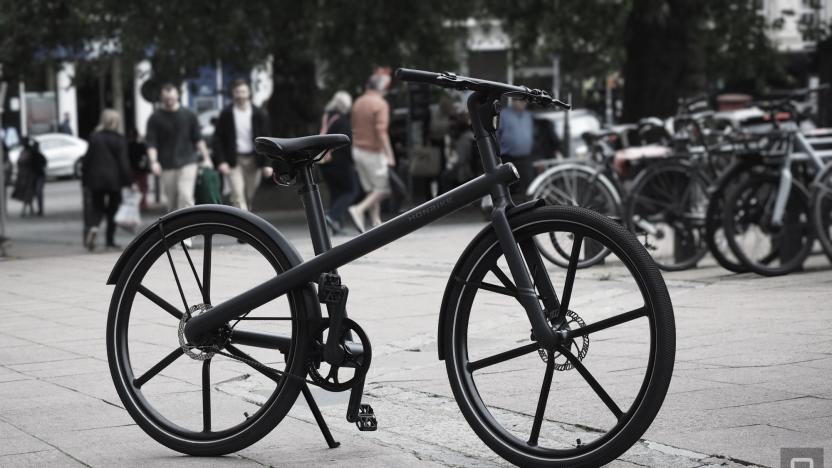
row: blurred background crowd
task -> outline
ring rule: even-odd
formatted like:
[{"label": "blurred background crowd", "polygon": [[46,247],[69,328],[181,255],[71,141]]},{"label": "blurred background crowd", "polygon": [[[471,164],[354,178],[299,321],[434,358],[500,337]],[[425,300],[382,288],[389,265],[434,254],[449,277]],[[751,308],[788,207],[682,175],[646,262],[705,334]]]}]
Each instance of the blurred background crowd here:
[{"label": "blurred background crowd", "polygon": [[[480,170],[461,94],[391,82],[390,68],[403,66],[456,73],[544,89],[575,105],[570,115],[526,107],[521,103],[506,103],[501,118],[500,150],[524,173],[525,184],[533,177],[533,160],[581,156],[588,151],[582,134],[608,126],[675,114],[680,99],[704,95],[716,110],[734,110],[773,90],[801,88],[832,81],[832,4],[826,0],[522,0],[507,2],[486,0],[401,2],[325,0],[308,1],[273,0],[231,1],[0,0],[0,118],[4,158],[3,195],[23,201],[23,215],[48,215],[48,200],[43,200],[44,181],[73,176],[84,180],[85,242],[102,217],[112,219],[121,201],[121,187],[131,187],[141,195],[140,206],[182,207],[195,203],[193,186],[198,183],[216,184],[220,201],[246,209],[268,210],[294,206],[295,195],[256,197],[273,184],[260,184],[274,174],[253,152],[252,138],[263,135],[289,137],[323,133],[351,133],[354,147],[325,156],[320,172],[329,189],[330,225],[336,234],[351,225],[357,232],[381,223],[381,210],[395,212],[415,200],[430,198],[474,177]],[[819,125],[832,125],[832,101],[811,93],[805,105]],[[215,167],[220,177],[216,183],[197,175],[198,166]],[[92,159],[103,154],[116,155],[94,165]],[[108,231],[107,244],[117,247]]]}]

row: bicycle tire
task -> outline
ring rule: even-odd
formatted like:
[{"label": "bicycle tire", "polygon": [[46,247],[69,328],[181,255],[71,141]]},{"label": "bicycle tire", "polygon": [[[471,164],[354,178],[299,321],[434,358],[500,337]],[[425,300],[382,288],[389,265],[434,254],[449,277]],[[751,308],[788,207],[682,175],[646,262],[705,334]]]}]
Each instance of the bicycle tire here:
[{"label": "bicycle tire", "polygon": [[815,232],[828,259],[832,262],[832,166],[827,166],[818,177],[813,185],[810,205],[812,212],[812,220]]},{"label": "bicycle tire", "polygon": [[[295,402],[305,376],[308,335],[306,318],[312,313],[309,308],[315,299],[314,292],[304,289],[291,291],[286,297],[291,311],[291,344],[285,358],[286,364],[283,376],[277,379],[271,374],[276,386],[268,399],[251,414],[239,414],[239,418],[246,417],[240,423],[223,430],[214,430],[209,416],[202,431],[195,430],[171,419],[172,414],[165,414],[151,402],[152,395],[145,395],[145,389],[157,375],[164,375],[161,369],[145,380],[155,367],[136,378],[135,357],[129,335],[131,313],[141,313],[141,305],[134,307],[138,295],[150,298],[142,282],[159,259],[164,262],[171,245],[181,244],[185,254],[184,240],[203,235],[220,236],[231,236],[246,242],[264,258],[266,269],[272,268],[278,274],[301,262],[299,256],[276,231],[268,232],[248,220],[241,214],[203,210],[182,213],[163,222],[164,238],[157,224],[151,226],[152,231],[140,236],[141,241],[135,249],[128,249],[129,257],[116,283],[111,302],[107,324],[107,355],[112,378],[122,403],[141,429],[158,442],[175,451],[195,456],[217,456],[239,451],[263,438],[283,419]],[[202,363],[203,411],[205,411],[205,393],[213,391],[210,377],[205,391],[206,363],[219,358],[215,355]],[[175,317],[174,312],[186,310],[168,303],[163,308],[157,300],[150,300]],[[218,251],[212,246],[213,253],[205,257],[209,263]],[[215,403],[207,407],[209,414],[217,408]],[[176,353],[180,342],[176,342],[170,357]],[[239,248],[238,243],[230,242],[233,248]],[[214,418],[214,425],[222,418]],[[210,271],[209,279],[216,272]]]},{"label": "bicycle tire", "polygon": [[731,185],[739,183],[752,165],[746,162],[738,161],[725,170],[714,186],[709,198],[706,216],[707,221],[705,235],[705,239],[710,253],[720,266],[734,273],[744,273],[750,270],[736,258],[730,248],[724,235],[722,217],[724,210],[724,203],[727,192],[731,190]]},{"label": "bicycle tire", "polygon": [[[536,439],[534,446],[513,434],[514,429],[500,424],[492,413],[501,409],[499,405],[488,405],[483,399],[486,394],[476,382],[470,353],[473,342],[468,335],[484,323],[470,324],[474,301],[479,291],[490,291],[478,288],[477,283],[503,253],[492,229],[486,228],[471,244],[459,261],[448,284],[442,313],[446,317],[441,330],[446,367],[454,396],[466,420],[483,442],[503,458],[519,466],[550,467],[600,466],[613,460],[630,448],[643,434],[657,415],[667,391],[673,370],[675,349],[675,328],[670,298],[660,272],[642,245],[624,227],[601,215],[579,207],[545,206],[512,217],[509,224],[522,247],[530,236],[544,234],[556,229],[569,229],[602,243],[622,261],[638,286],[636,295],[643,301],[650,334],[649,356],[643,380],[639,384],[638,393],[626,413],[622,413],[612,429],[588,443],[563,449],[543,447]],[[506,337],[506,327],[501,325],[493,331],[512,344],[517,342]],[[557,420],[546,424],[564,425],[560,411]],[[504,382],[496,390],[500,395],[506,390]],[[498,314],[505,317],[508,312],[500,306]],[[524,384],[529,382],[522,376],[514,378]],[[566,397],[557,392],[559,402]],[[554,362],[555,355],[549,354],[549,359]],[[517,329],[523,329],[523,323],[518,323]]]},{"label": "bicycle tire", "polygon": [[[602,173],[596,169],[583,164],[568,163],[557,165],[542,174],[531,183],[526,195],[531,199],[542,199],[549,205],[580,206],[598,212],[603,215],[616,219],[621,219],[622,207],[620,197],[613,183]],[[545,241],[536,239],[541,253],[547,260],[563,268],[567,268],[569,254],[560,244],[559,240],[552,234],[548,238],[549,249]],[[578,268],[587,268],[603,262],[609,251],[592,244],[587,244],[583,252],[584,258],[578,262]]]},{"label": "bicycle tire", "polygon": [[[729,246],[736,257],[752,272],[765,276],[779,276],[798,270],[811,252],[814,239],[811,229],[809,198],[805,188],[797,182],[793,182],[786,208],[786,216],[804,217],[803,221],[798,218],[796,226],[802,242],[787,259],[777,254],[786,241],[787,233],[772,225],[770,218],[780,181],[780,177],[776,175],[760,174],[753,175],[735,187],[726,197],[723,215],[723,226]],[[749,242],[745,240],[737,240],[739,236],[748,232],[750,226],[757,226],[757,230],[764,234],[756,237],[768,237],[770,245],[759,254],[749,253]],[[779,259],[777,266],[768,265]],[[788,242],[789,247],[793,248],[792,242]]]}]

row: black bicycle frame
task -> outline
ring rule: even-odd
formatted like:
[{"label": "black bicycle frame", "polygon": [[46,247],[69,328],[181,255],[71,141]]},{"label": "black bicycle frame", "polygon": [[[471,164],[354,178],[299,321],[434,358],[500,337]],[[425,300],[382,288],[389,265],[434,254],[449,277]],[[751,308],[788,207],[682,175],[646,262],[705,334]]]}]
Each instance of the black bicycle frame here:
[{"label": "black bicycle frame", "polygon": [[[492,223],[515,282],[518,299],[526,311],[536,338],[547,347],[554,347],[559,340],[549,325],[543,312],[528,269],[511,230],[506,213],[506,208],[513,205],[507,186],[520,178],[512,164],[501,164],[497,155],[493,120],[497,110],[498,95],[475,92],[469,97],[468,106],[477,143],[484,167],[484,174],[454,189],[410,210],[355,238],[331,249],[325,225],[321,200],[309,166],[304,167],[301,172],[301,192],[316,256],[251,289],[240,294],[192,318],[186,323],[184,332],[189,342],[199,342],[200,337],[208,335],[230,321],[295,289],[317,281],[322,273],[329,272],[384,246],[489,194],[494,204]],[[550,291],[547,295],[557,302],[554,292]]]}]

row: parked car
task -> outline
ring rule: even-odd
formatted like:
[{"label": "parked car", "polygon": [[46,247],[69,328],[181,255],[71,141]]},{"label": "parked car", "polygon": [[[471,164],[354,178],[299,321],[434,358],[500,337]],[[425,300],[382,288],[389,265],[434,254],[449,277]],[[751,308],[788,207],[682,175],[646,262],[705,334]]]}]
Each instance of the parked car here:
[{"label": "parked car", "polygon": [[[41,145],[39,146],[47,161],[46,175],[48,178],[69,177],[81,178],[81,160],[87,151],[88,143],[84,140],[70,135],[59,133],[47,133],[32,137]],[[17,162],[23,147],[19,145],[9,150],[9,157],[12,164],[12,177],[16,176],[16,168]]]}]

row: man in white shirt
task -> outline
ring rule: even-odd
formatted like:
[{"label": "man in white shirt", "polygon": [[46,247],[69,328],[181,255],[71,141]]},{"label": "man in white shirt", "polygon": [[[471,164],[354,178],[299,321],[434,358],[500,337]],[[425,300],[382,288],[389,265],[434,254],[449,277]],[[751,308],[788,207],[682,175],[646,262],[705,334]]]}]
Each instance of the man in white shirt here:
[{"label": "man in white shirt", "polygon": [[233,102],[220,113],[215,134],[215,156],[220,172],[228,175],[231,188],[231,204],[245,210],[250,210],[254,195],[263,177],[272,177],[272,168],[265,164],[265,159],[254,152],[254,139],[260,136],[268,136],[269,124],[267,113],[251,103],[251,91],[249,85],[243,80],[234,80],[231,85],[231,91]]}]

